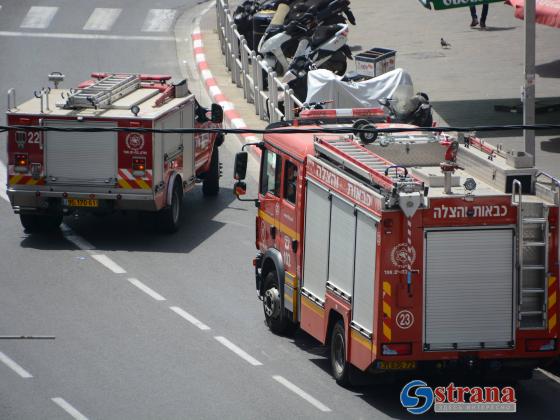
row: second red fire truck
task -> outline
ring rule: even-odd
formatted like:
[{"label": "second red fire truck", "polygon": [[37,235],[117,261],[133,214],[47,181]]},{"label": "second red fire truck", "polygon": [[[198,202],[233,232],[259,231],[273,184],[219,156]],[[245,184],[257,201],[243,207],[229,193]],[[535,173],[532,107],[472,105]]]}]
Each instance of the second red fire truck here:
[{"label": "second red fire truck", "polygon": [[124,210],[158,213],[158,223],[162,230],[172,233],[178,229],[181,219],[183,194],[192,189],[201,180],[203,195],[216,195],[219,190],[220,167],[218,147],[224,142],[222,134],[165,132],[153,133],[145,129],[221,128],[223,109],[215,103],[210,110],[201,106],[189,91],[185,80],[176,84],[170,83],[171,76],[159,75],[94,73],[91,80],[83,82],[75,89],[59,89],[57,85],[63,81],[62,73],[52,73],[49,77],[56,87],[35,92],[36,97],[21,104],[15,104],[15,90],[9,91],[7,117],[8,125],[20,127],[9,131],[7,144],[8,158],[8,196],[25,229],[29,232],[57,229],[64,216],[80,211],[101,214]]},{"label": "second red fire truck", "polygon": [[[375,123],[376,127],[401,127],[407,132],[362,137],[338,134],[282,134],[284,127],[337,128],[357,118],[331,119],[337,112],[314,110],[304,112],[299,120],[274,124],[258,146],[262,150],[256,224],[256,287],[263,304],[266,323],[274,333],[283,333],[297,326],[329,347],[333,375],[340,384],[348,384],[353,370],[384,374],[416,369],[443,370],[465,367],[487,374],[521,378],[530,376],[535,367],[546,364],[559,355],[558,339],[559,281],[558,263],[559,201],[560,181],[532,166],[532,157],[492,147],[472,136],[415,131],[415,127],[386,123],[381,111],[356,110],[344,115],[369,116],[369,121],[359,121],[356,126]],[[235,162],[236,194],[245,193],[246,152],[239,152]]]}]

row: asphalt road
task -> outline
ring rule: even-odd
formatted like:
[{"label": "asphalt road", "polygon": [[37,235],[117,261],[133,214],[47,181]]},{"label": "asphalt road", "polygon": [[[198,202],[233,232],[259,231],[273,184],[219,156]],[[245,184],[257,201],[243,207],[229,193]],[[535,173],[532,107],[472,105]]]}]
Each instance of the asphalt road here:
[{"label": "asphalt road", "polygon": [[[184,419],[341,418],[358,419],[406,417],[398,399],[400,384],[347,390],[336,385],[330,376],[325,351],[303,332],[292,338],[273,336],[263,323],[262,309],[255,295],[251,261],[254,254],[254,206],[234,200],[231,191],[232,155],[240,146],[232,136],[220,150],[224,167],[223,190],[217,199],[203,199],[199,187],[185,197],[185,218],[181,230],[173,236],[161,235],[132,215],[64,220],[70,228],[54,236],[26,236],[5,199],[0,202],[0,335],[53,335],[55,340],[0,340],[0,419],[58,419],[71,418],[126,419]],[[71,87],[94,71],[124,71],[181,74],[171,25],[166,17],[172,15],[171,24],[182,17],[187,26],[201,9],[186,0],[139,1],[97,1],[94,6],[123,9],[110,29],[91,32],[83,29],[94,9],[87,0],[51,1],[4,1],[0,10],[1,92],[15,86],[20,100],[46,84],[46,75],[53,70],[67,74],[66,85]],[[517,384],[519,418],[557,418],[559,383],[537,371],[535,379]],[[59,7],[46,27],[27,27],[46,24],[27,16],[31,6]],[[147,23],[146,16],[154,8],[178,10],[175,14]],[[106,38],[70,36],[66,34],[102,35]],[[159,21],[161,32],[152,31]]]}]

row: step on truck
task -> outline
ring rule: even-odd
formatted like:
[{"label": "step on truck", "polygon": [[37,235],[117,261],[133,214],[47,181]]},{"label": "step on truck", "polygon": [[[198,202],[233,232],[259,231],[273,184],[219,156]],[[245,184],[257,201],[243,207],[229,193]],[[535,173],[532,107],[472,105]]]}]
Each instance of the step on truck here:
[{"label": "step on truck", "polygon": [[[212,103],[211,111],[201,106],[190,92],[185,81],[173,84],[169,75],[92,73],[92,79],[82,83],[75,89],[62,89],[58,87],[65,77],[59,72],[48,75],[55,87],[33,92],[36,97],[17,105],[14,90],[8,91],[7,125],[18,127],[8,132],[8,181],[7,192],[14,211],[19,214],[23,226],[28,232],[57,230],[64,216],[77,212],[104,214],[116,211],[134,211],[158,213],[158,224],[163,231],[172,232],[178,230],[181,220],[183,195],[201,181],[204,195],[216,195],[219,190],[220,165],[218,148],[223,141],[223,134],[161,133],[135,130],[142,129],[220,128],[223,117],[221,106]],[[97,129],[114,129],[114,131],[102,131]],[[90,131],[72,131],[86,128]]]},{"label": "step on truck", "polygon": [[[408,131],[390,134],[282,134],[284,127],[314,128],[341,128],[356,118],[332,121],[325,117],[272,124],[257,147],[261,150],[259,191],[257,200],[255,273],[257,294],[263,304],[266,323],[274,333],[285,333],[298,327],[329,347],[332,373],[337,382],[346,386],[351,380],[353,372],[369,372],[381,380],[418,370],[441,371],[468,370],[493,377],[528,378],[537,366],[545,366],[559,355],[558,340],[559,283],[558,278],[559,180],[533,166],[531,156],[492,147],[470,134],[421,132],[415,126],[387,123],[381,113],[358,110],[347,115],[371,115],[369,119],[355,122],[355,127],[401,128]],[[245,194],[246,151],[237,154],[234,172],[237,196]]]}]

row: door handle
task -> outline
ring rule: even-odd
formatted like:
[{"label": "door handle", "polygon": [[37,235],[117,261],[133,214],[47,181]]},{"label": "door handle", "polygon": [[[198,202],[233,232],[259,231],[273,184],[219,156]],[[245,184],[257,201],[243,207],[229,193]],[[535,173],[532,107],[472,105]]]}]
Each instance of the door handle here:
[{"label": "door handle", "polygon": [[276,228],[275,226],[271,226],[270,231],[272,238],[275,239],[276,235]]}]

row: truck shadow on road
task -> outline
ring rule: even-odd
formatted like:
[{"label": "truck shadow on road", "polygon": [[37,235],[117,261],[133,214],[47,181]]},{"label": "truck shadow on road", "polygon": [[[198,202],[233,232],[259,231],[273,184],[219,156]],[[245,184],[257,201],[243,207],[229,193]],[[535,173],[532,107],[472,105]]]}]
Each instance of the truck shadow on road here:
[{"label": "truck shadow on road", "polygon": [[[154,215],[143,215],[132,212],[124,214],[118,213],[98,217],[91,215],[86,215],[75,218],[71,216],[65,218],[64,223],[71,227],[73,231],[84,238],[100,251],[117,251],[167,253],[189,253],[211,236],[226,225],[226,222],[215,220],[216,216],[225,211],[228,212],[227,221],[240,219],[239,224],[243,223],[245,213],[253,207],[250,203],[243,203],[236,201],[231,188],[222,188],[219,195],[215,197],[206,198],[202,196],[201,188],[198,187],[184,196],[183,218],[180,230],[173,234],[166,234],[158,231]],[[62,233],[45,235],[28,235],[21,243],[21,247],[52,250],[75,249],[74,245],[65,239]]]},{"label": "truck shadow on road", "polygon": [[[365,375],[358,376],[360,385],[351,387],[347,390],[340,388],[340,392],[350,392],[367,403],[373,408],[387,416],[398,419],[405,418],[419,418],[407,412],[400,402],[400,394],[405,384],[414,379],[420,379],[424,381],[431,387],[441,386],[445,387],[452,382],[456,385],[471,386],[513,386],[516,392],[517,404],[517,412],[504,414],[483,413],[476,415],[476,413],[466,414],[467,418],[494,419],[508,418],[521,419],[533,418],[538,419],[558,419],[558,405],[557,401],[560,390],[560,384],[551,379],[537,369],[532,379],[514,382],[510,381],[500,381],[480,380],[476,375],[452,374],[411,374],[402,378],[373,380]],[[330,376],[331,370],[328,348],[307,334],[298,330],[292,339],[293,344],[310,355],[310,361]],[[441,418],[442,413],[434,413],[433,408],[421,417],[424,418]],[[560,367],[553,367],[551,371],[560,370]],[[373,412],[371,418],[377,418]]]}]

